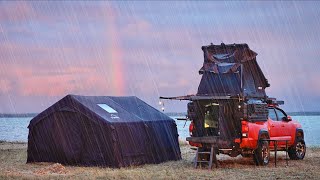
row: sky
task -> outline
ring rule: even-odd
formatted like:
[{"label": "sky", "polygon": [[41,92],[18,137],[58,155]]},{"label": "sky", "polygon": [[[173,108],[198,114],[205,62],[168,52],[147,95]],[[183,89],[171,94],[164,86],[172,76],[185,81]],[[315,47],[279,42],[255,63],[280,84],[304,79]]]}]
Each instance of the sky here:
[{"label": "sky", "polygon": [[[264,2],[252,1],[167,1],[163,2],[135,1],[97,1],[93,2],[83,1],[53,2],[21,1],[0,1],[0,113],[39,113],[68,94],[111,96],[137,96],[159,110],[159,96],[176,96],[196,93],[201,76],[197,73],[203,62],[202,45],[219,44],[247,43],[251,49],[258,53],[257,60],[271,86],[267,90],[268,95],[285,101],[283,108],[288,111],[320,111],[320,47],[320,1],[288,1],[282,2],[268,1]],[[165,101],[165,112],[186,112],[186,103],[177,101]]]}]

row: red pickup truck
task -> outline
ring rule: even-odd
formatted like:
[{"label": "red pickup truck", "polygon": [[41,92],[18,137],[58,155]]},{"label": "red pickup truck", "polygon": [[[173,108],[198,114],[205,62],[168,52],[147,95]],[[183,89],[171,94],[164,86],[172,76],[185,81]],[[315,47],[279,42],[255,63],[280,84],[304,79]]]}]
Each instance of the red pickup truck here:
[{"label": "red pickup truck", "polygon": [[192,121],[189,129],[191,137],[187,137],[187,141],[193,146],[198,146],[198,151],[206,151],[210,148],[214,148],[216,153],[220,153],[227,154],[234,157],[240,154],[243,156],[253,156],[258,165],[265,165],[269,163],[270,150],[274,145],[275,141],[280,145],[276,148],[280,150],[285,150],[285,139],[288,143],[288,153],[291,159],[303,159],[306,151],[306,146],[304,140],[304,133],[300,124],[294,121],[282,110],[277,106],[284,103],[268,96],[265,90],[270,85],[257,62],[257,53],[250,49],[247,44],[226,44],[222,43],[219,45],[212,44],[201,47],[204,59],[203,64],[199,71],[201,78],[196,94],[176,97],[160,97],[161,99],[180,100],[185,100],[189,101],[187,109],[188,113],[188,119]]},{"label": "red pickup truck", "polygon": [[[228,151],[222,150],[219,149],[217,153],[227,154],[231,156],[236,156],[240,154],[245,157],[253,157],[257,165],[266,165],[269,163],[270,151],[274,149],[274,144],[267,141],[263,141],[263,139],[280,140],[288,140],[288,154],[291,159],[299,160],[304,158],[306,151],[306,145],[304,139],[304,133],[300,124],[292,119],[281,109],[276,105],[268,104],[268,119],[257,121],[252,122],[245,120],[241,120],[241,137],[237,138],[234,138],[234,144],[232,149]],[[286,145],[285,141],[279,141],[278,143],[277,150],[286,150]],[[194,126],[194,122],[192,121],[189,128],[190,135],[195,134],[197,130]],[[190,145],[198,147],[202,147],[206,144],[196,143],[189,141]]]}]

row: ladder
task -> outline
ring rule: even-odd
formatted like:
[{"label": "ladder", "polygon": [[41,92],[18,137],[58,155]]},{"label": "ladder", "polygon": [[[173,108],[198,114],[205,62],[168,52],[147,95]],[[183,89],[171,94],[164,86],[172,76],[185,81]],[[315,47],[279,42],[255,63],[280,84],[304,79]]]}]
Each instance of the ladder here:
[{"label": "ladder", "polygon": [[[201,147],[199,150],[199,147],[197,148],[196,155],[194,162],[194,167],[197,168],[199,164],[200,168],[201,166],[202,163],[207,163],[208,165],[209,170],[213,169],[212,168],[212,163],[214,162],[216,167],[218,167],[218,165],[216,155],[214,148],[214,147],[215,146],[211,145],[210,151],[206,151],[201,149]],[[209,154],[209,160],[210,161],[206,160],[206,156],[204,155],[206,155]]]}]

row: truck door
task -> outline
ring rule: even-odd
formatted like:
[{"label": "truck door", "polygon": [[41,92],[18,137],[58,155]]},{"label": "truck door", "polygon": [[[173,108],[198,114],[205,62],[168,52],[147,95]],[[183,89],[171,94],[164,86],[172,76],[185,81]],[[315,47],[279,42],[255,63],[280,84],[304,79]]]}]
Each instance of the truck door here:
[{"label": "truck door", "polygon": [[280,136],[281,135],[280,130],[281,132],[281,123],[282,122],[278,121],[277,115],[274,108],[273,107],[269,107],[269,112],[268,125],[270,138],[276,138]]},{"label": "truck door", "polygon": [[291,123],[287,122],[289,121],[284,121],[283,118],[288,116],[280,109],[276,108],[275,109],[278,119],[279,124],[280,122],[280,129],[281,127],[280,136],[282,136],[284,138],[289,138],[289,137],[291,138],[292,131],[291,133],[290,130]]}]

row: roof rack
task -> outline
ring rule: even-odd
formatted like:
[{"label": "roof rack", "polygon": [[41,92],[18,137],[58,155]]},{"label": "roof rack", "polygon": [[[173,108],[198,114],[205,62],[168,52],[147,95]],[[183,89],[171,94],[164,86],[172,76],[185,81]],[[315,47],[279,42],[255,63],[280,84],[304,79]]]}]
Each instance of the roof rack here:
[{"label": "roof rack", "polygon": [[284,101],[282,100],[276,100],[276,98],[267,98],[267,102],[266,100],[267,104],[278,105],[284,105]]},{"label": "roof rack", "polygon": [[185,96],[169,97],[158,97],[161,99],[178,100],[188,100],[192,101],[197,100],[218,100],[235,99],[239,99],[238,95],[237,97],[229,96],[214,96],[206,95],[208,96],[202,95],[187,95]]}]

